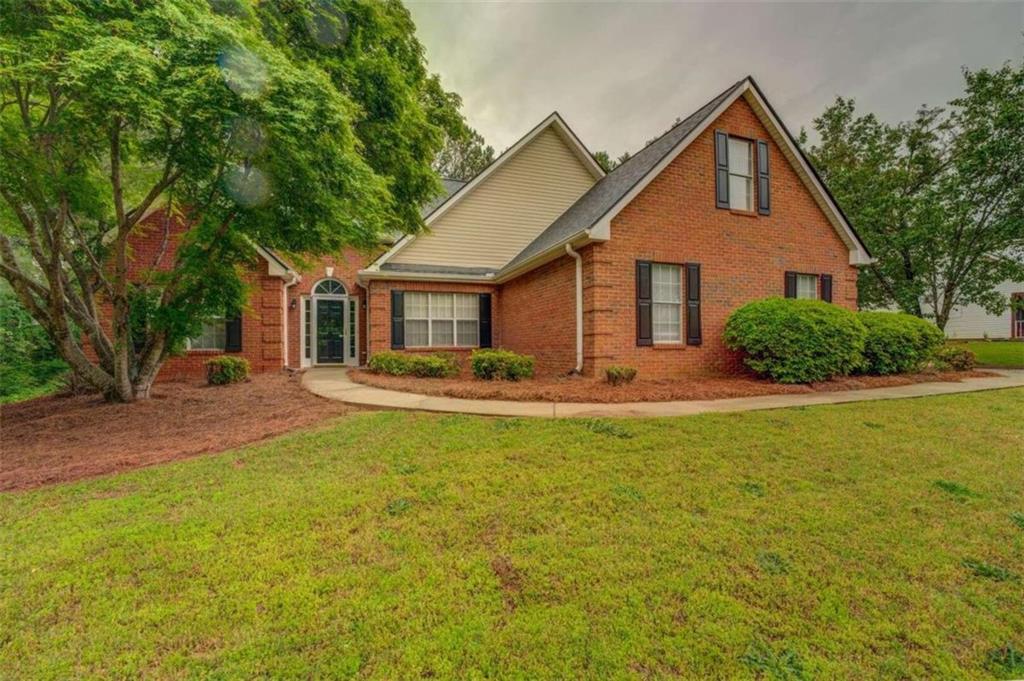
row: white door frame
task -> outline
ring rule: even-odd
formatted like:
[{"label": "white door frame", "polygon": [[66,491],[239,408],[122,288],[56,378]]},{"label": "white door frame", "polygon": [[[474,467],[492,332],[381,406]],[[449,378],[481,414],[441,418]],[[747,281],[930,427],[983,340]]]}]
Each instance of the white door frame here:
[{"label": "white door frame", "polygon": [[[322,364],[318,361],[317,324],[317,305],[319,301],[340,301],[342,305],[342,318],[343,330],[342,335],[343,349],[341,365],[358,366],[359,350],[358,298],[346,294],[324,294],[313,293],[301,297],[300,316],[302,366],[339,366],[337,362]],[[307,317],[306,306],[309,302],[308,339],[310,350],[310,357],[305,357],[305,349],[307,341]],[[315,283],[310,291],[314,291],[324,279]],[[356,319],[351,319],[354,313]]]}]

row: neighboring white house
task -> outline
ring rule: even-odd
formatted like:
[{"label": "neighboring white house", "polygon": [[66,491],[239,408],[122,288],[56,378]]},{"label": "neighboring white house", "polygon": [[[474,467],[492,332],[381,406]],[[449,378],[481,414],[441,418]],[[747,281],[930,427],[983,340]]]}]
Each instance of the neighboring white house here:
[{"label": "neighboring white house", "polygon": [[952,310],[945,329],[946,334],[949,338],[962,339],[1007,339],[1011,338],[1024,339],[1024,301],[1024,282],[1013,282],[1007,281],[997,287],[998,291],[1012,301],[1016,298],[1018,305],[1009,307],[1000,314],[992,315],[977,305],[969,305]]}]

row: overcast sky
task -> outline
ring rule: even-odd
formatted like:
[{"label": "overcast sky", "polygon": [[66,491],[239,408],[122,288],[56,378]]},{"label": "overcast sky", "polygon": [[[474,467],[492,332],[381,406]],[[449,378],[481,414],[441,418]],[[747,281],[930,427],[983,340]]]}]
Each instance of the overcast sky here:
[{"label": "overcast sky", "polygon": [[686,116],[744,74],[752,74],[794,134],[838,95],[855,97],[859,107],[894,122],[912,117],[918,105],[944,103],[962,92],[961,66],[988,67],[1024,57],[1024,2],[955,4],[889,3],[860,4],[782,3],[739,4],[512,2],[468,3],[408,2],[432,70],[441,74],[445,87],[462,94],[467,120],[500,152],[555,109],[559,111],[591,150],[607,149],[613,156],[642,147],[646,140],[664,131],[676,117]]}]

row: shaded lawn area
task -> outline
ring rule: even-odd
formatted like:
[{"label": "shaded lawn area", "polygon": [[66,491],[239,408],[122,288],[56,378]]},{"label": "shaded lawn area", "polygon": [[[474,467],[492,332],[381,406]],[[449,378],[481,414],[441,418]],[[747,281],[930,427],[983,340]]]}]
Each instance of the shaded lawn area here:
[{"label": "shaded lawn area", "polygon": [[957,343],[963,345],[975,353],[979,366],[1014,368],[1024,368],[1024,342],[1020,341],[968,341]]},{"label": "shaded lawn area", "polygon": [[72,484],[0,495],[0,666],[10,678],[89,676],[347,677],[573,677],[980,678],[1024,676],[1018,652],[1024,649],[1024,465],[1024,388],[922,399],[656,420],[511,420],[389,412],[351,414],[328,429],[297,433],[229,452]]}]

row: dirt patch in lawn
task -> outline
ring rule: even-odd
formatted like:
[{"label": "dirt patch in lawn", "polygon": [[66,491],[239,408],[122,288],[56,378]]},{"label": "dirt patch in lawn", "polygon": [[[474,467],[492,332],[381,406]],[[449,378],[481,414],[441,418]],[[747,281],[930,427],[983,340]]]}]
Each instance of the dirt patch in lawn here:
[{"label": "dirt patch in lawn", "polygon": [[309,425],[351,410],[341,403],[317,397],[301,388],[298,376],[265,373],[245,383],[219,387],[182,383],[164,383],[155,385],[152,399],[131,404],[106,404],[98,396],[46,397],[0,407],[0,490],[22,489],[126,470],[212,452],[218,452]]},{"label": "dirt patch in lawn", "polygon": [[466,376],[448,379],[404,377],[375,374],[365,370],[351,370],[348,375],[355,382],[391,390],[460,398],[530,401],[603,403],[716,399],[781,394],[798,394],[896,386],[927,382],[956,382],[968,377],[992,376],[992,372],[981,371],[908,374],[892,376],[867,376],[845,377],[826,382],[803,385],[784,385],[747,375],[707,375],[661,380],[638,379],[628,384],[612,386],[601,379],[568,376],[539,378],[517,382],[485,381]]}]

